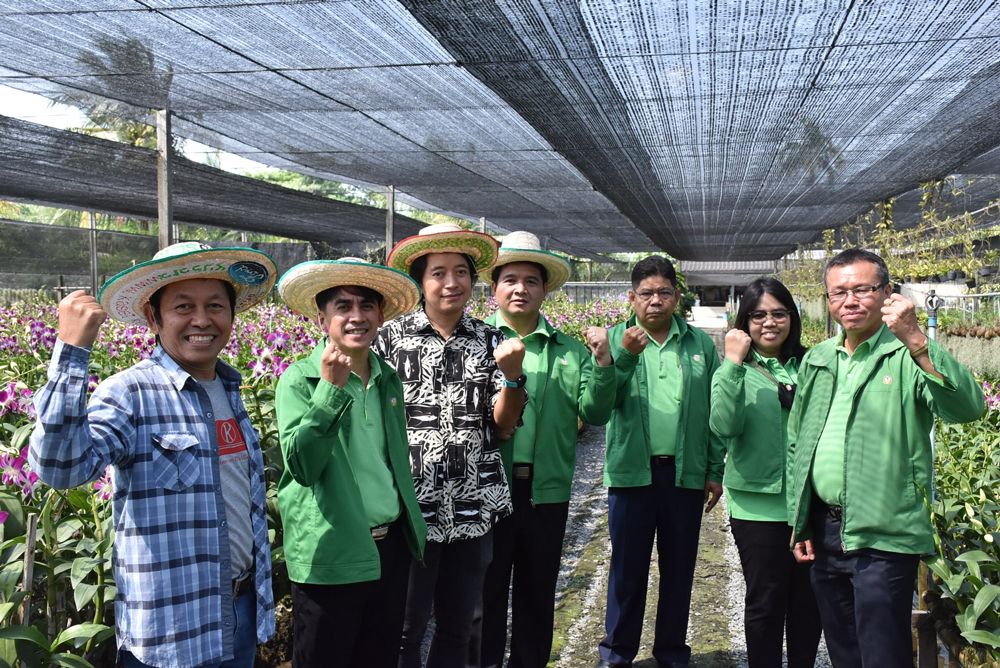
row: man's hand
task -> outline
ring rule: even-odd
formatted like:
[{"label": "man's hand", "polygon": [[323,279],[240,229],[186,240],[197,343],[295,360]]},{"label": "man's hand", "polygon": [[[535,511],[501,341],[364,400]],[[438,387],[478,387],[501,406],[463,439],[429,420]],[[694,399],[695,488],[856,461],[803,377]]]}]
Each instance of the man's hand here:
[{"label": "man's hand", "polygon": [[709,513],[718,503],[723,493],[723,487],[721,483],[708,481],[705,486],[705,493],[704,497],[705,501],[705,514]]},{"label": "man's hand", "polygon": [[912,352],[920,348],[927,342],[927,338],[920,330],[916,316],[914,303],[900,294],[894,293],[885,301],[881,309],[882,315],[882,320],[897,338]]},{"label": "man's hand", "polygon": [[724,346],[726,359],[738,365],[742,365],[752,345],[752,339],[747,333],[740,329],[735,328],[726,333]]},{"label": "man's hand", "polygon": [[336,343],[330,340],[321,357],[321,377],[325,380],[342,389],[344,388],[350,376],[352,369],[352,362],[351,358],[340,350]]},{"label": "man's hand", "polygon": [[648,342],[648,335],[640,326],[636,325],[625,330],[622,339],[622,346],[632,354],[639,355],[643,352]]},{"label": "man's hand", "polygon": [[608,330],[603,327],[592,326],[583,331],[589,347],[595,358],[599,366],[610,366],[613,362],[609,346]]},{"label": "man's hand", "polygon": [[793,555],[798,563],[808,563],[815,560],[815,554],[812,540],[806,540],[806,541],[796,543],[793,548]]},{"label": "man's hand", "polygon": [[525,349],[521,340],[517,338],[510,338],[503,341],[494,351],[494,356],[498,368],[507,380],[514,381],[520,377],[523,373],[522,366],[525,353]]},{"label": "man's hand", "polygon": [[89,295],[83,290],[78,290],[69,294],[59,302],[58,338],[70,345],[85,348],[91,347],[96,340],[101,326],[108,316],[95,297]]}]

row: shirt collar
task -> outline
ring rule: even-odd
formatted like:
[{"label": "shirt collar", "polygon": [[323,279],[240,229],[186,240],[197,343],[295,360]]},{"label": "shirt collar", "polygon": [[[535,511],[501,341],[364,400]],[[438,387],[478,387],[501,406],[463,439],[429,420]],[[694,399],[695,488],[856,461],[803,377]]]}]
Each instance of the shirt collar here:
[{"label": "shirt collar", "polygon": [[[151,361],[161,367],[167,375],[172,385],[179,391],[183,389],[189,379],[195,380],[188,372],[181,368],[178,364],[161,346],[157,346],[150,358]],[[216,365],[216,373],[222,380],[227,391],[232,391],[234,387],[238,389],[241,382],[241,375],[232,367],[218,358]]]},{"label": "shirt collar", "polygon": [[[412,313],[411,332],[408,333],[419,334],[435,334],[440,335],[430,322],[425,310],[423,306]],[[471,338],[475,336],[471,321],[469,314],[464,312],[452,335],[455,336],[463,336]]]},{"label": "shirt collar", "polygon": [[[853,353],[847,353],[852,357],[859,354],[866,355],[885,341],[887,333],[889,338],[894,339],[895,337],[884,323],[883,323],[875,333],[864,341],[858,344]],[[838,337],[837,342],[837,349],[847,352],[845,344],[846,338],[846,331],[842,331]]]},{"label": "shirt collar", "polygon": [[495,324],[508,338],[520,338],[525,339],[536,336],[547,339],[551,337],[555,334],[556,330],[551,326],[543,315],[539,312],[537,327],[525,337],[519,337],[516,331],[507,322],[499,310],[496,313]]}]

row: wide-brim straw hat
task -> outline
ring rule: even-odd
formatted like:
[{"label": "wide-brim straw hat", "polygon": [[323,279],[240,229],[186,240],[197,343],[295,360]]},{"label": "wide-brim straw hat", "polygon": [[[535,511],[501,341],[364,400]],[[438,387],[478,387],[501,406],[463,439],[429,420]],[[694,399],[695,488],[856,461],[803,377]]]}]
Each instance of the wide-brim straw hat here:
[{"label": "wide-brim straw hat", "polygon": [[547,273],[546,289],[550,292],[557,290],[567,282],[571,275],[571,266],[568,260],[557,254],[542,249],[538,237],[530,232],[516,231],[506,236],[500,246],[496,263],[492,266],[481,272],[480,276],[485,282],[490,283],[492,279],[492,272],[497,267],[516,262],[529,262],[538,264],[544,267]]},{"label": "wide-brim straw hat", "polygon": [[274,261],[265,253],[251,248],[234,247],[214,248],[200,242],[181,242],[160,250],[148,261],[134,266],[114,276],[103,285],[97,297],[103,309],[114,319],[131,324],[147,324],[142,309],[156,291],[169,284],[190,279],[218,279],[231,284],[235,291],[235,313],[243,312],[260,302],[270,293],[278,276]]},{"label": "wide-brim straw hat", "polygon": [[485,233],[466,230],[452,222],[425,226],[418,234],[399,241],[388,255],[386,263],[391,268],[408,273],[413,261],[422,256],[433,253],[452,253],[467,254],[473,258],[477,272],[495,263],[498,247],[497,241],[491,236]]},{"label": "wide-brim straw hat", "polygon": [[289,307],[304,316],[314,318],[319,312],[315,297],[320,293],[331,288],[343,286],[362,286],[375,291],[383,296],[383,314],[387,321],[412,311],[420,301],[420,289],[416,282],[405,273],[388,267],[372,264],[357,258],[343,258],[339,260],[318,260],[301,263],[293,267],[284,274],[278,285],[278,292]]}]

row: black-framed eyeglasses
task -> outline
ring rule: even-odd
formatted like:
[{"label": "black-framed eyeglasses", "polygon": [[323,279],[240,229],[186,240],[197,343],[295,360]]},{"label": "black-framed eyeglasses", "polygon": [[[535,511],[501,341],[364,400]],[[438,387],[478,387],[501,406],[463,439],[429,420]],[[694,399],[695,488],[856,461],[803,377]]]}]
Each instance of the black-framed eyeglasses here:
[{"label": "black-framed eyeglasses", "polygon": [[775,309],[771,311],[759,310],[750,311],[748,315],[750,321],[756,324],[763,324],[770,317],[773,322],[778,323],[782,323],[787,321],[790,315],[788,309]]},{"label": "black-framed eyeglasses", "polygon": [[826,296],[830,303],[835,304],[844,302],[849,294],[852,295],[859,301],[865,300],[884,288],[888,284],[884,283],[879,285],[865,286],[860,286],[852,289],[840,290],[826,293]]},{"label": "black-framed eyeglasses", "polygon": [[658,295],[661,301],[668,301],[674,298],[675,294],[676,294],[674,290],[667,289],[663,289],[658,291],[643,291],[634,293],[638,299],[643,302],[648,302],[652,299],[653,295]]}]

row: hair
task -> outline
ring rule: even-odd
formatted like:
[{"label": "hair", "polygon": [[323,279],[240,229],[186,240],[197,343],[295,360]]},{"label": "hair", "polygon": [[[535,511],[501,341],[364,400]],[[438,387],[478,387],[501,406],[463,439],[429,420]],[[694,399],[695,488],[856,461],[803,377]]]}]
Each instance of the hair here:
[{"label": "hair", "polygon": [[[778,359],[783,364],[793,357],[801,360],[807,349],[801,344],[801,319],[797,306],[791,293],[779,280],[769,277],[754,279],[744,290],[740,307],[736,316],[734,327],[750,334],[749,327],[749,315],[751,311],[756,310],[762,298],[766,295],[770,295],[776,298],[789,312],[790,324],[789,332],[779,351]],[[752,359],[752,347],[745,361]]]},{"label": "hair", "polygon": [[[533,265],[539,270],[543,285],[548,284],[548,273],[546,268],[542,264],[528,261],[515,261],[518,263],[525,263]],[[491,283],[497,283],[501,273],[502,268],[508,264],[512,264],[516,262],[510,262],[503,265],[498,265],[493,269],[491,277]]]},{"label": "hair", "polygon": [[336,299],[339,293],[343,292],[360,297],[362,300],[375,303],[381,308],[384,304],[384,296],[376,290],[364,286],[356,285],[341,285],[326,289],[318,293],[315,298],[316,304],[320,311],[324,311],[329,304]]},{"label": "hair", "polygon": [[[154,320],[157,325],[162,325],[162,319],[160,311],[160,306],[164,290],[169,284],[156,290],[150,297],[148,301],[151,308]],[[231,318],[235,318],[235,307],[236,295],[234,286],[227,281],[220,279],[213,279],[222,282],[228,295],[231,312]]]},{"label": "hair", "polygon": [[[427,267],[428,257],[428,253],[413,260],[409,269],[409,274],[418,284],[422,286],[422,280]],[[472,282],[476,283],[477,273],[476,264],[474,259],[471,255],[464,253],[459,254],[463,257],[468,265]]]},{"label": "hair", "polygon": [[878,279],[880,285],[884,286],[890,284],[890,276],[889,271],[885,262],[880,256],[872,252],[861,249],[854,248],[842,251],[829,260],[824,271],[824,286],[827,287],[826,283],[828,275],[831,269],[835,267],[842,267],[852,265],[861,262],[865,262],[870,263],[876,266]]},{"label": "hair", "polygon": [[671,262],[662,256],[652,255],[638,262],[632,270],[631,275],[632,286],[633,290],[637,289],[642,281],[649,277],[660,276],[670,281],[676,290],[677,284],[677,277],[675,268]]}]

